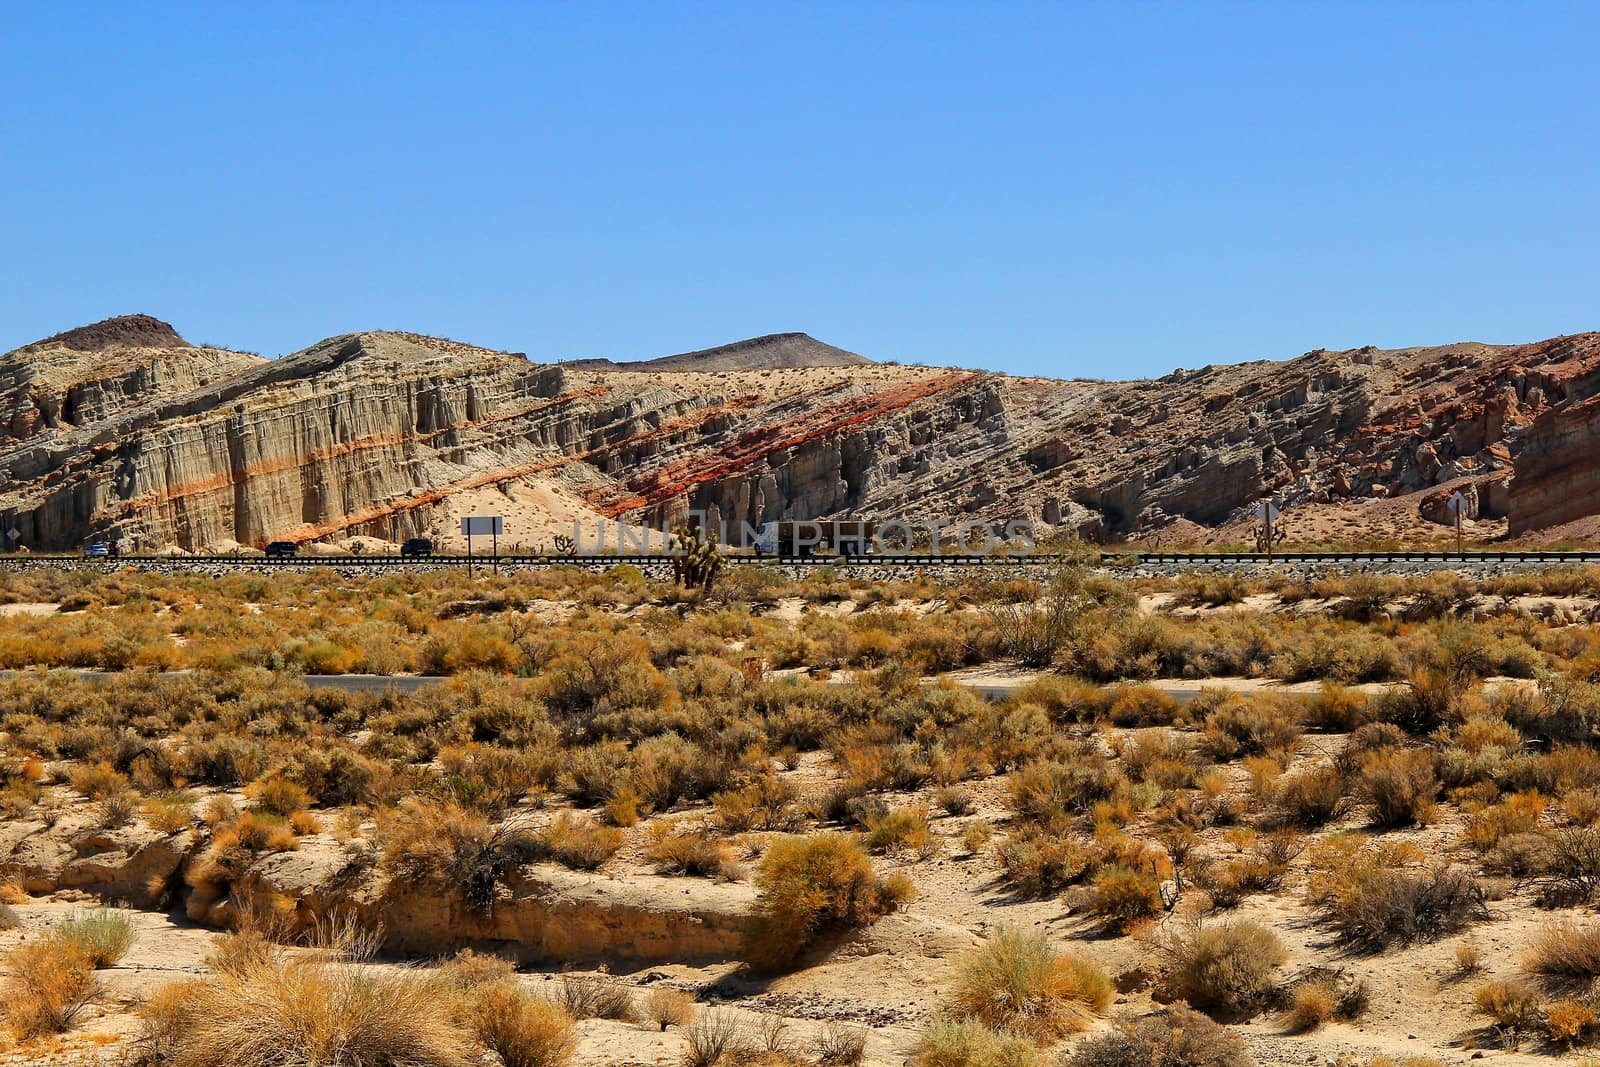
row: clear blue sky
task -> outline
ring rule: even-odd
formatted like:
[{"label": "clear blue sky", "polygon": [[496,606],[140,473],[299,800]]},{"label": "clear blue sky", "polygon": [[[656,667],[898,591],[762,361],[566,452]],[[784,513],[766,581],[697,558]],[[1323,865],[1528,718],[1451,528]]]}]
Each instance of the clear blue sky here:
[{"label": "clear blue sky", "polygon": [[1329,347],[1524,340],[1600,328],[1600,96],[1595,85],[1600,3],[1140,3],[14,4],[0,13],[0,350],[110,314],[143,311],[171,320],[189,339],[281,355],[339,331],[406,328],[549,357],[649,357],[768,332],[799,330],[875,357],[1068,376],[1120,377]]}]

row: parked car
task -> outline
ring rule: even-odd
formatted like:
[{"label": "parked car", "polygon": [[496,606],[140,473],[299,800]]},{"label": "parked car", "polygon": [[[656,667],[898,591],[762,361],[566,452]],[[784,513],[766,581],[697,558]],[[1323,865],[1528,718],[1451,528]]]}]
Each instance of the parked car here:
[{"label": "parked car", "polygon": [[293,557],[298,554],[298,546],[295,542],[283,541],[275,541],[268,544],[265,549],[265,556],[274,558]]},{"label": "parked car", "polygon": [[406,540],[401,546],[401,557],[430,557],[434,551],[434,543],[430,538],[420,537],[415,537]]},{"label": "parked car", "polygon": [[110,554],[110,550],[107,542],[96,541],[88,545],[85,551],[85,556],[91,558],[107,558]]}]

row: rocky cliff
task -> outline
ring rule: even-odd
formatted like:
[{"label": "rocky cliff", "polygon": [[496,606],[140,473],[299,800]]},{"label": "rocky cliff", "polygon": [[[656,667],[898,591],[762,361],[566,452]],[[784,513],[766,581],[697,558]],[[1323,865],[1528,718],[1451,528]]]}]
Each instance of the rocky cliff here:
[{"label": "rocky cliff", "polygon": [[1463,344],[1428,349],[1317,351],[1286,362],[1209,366],[1136,382],[1064,381],[939,368],[835,362],[801,334],[743,342],[704,359],[673,357],[647,374],[604,363],[533,364],[524,357],[411,334],[373,333],[338,336],[276,361],[187,345],[165,325],[144,319],[65,334],[0,358],[0,401],[12,415],[0,444],[0,528],[15,528],[35,548],[70,548],[91,537],[118,536],[130,545],[211,548],[276,540],[439,533],[462,506],[508,513],[512,539],[529,539],[540,518],[515,511],[532,499],[545,519],[662,519],[694,507],[735,523],[853,514],[953,521],[1024,518],[1098,537],[1138,533],[1182,521],[1211,527],[1238,520],[1262,494],[1303,510],[1386,497],[1409,500],[1420,518],[1441,523],[1450,491],[1465,491],[1476,516],[1530,529],[1600,502],[1560,488],[1581,468],[1600,368],[1600,336],[1589,334],[1515,347]]}]

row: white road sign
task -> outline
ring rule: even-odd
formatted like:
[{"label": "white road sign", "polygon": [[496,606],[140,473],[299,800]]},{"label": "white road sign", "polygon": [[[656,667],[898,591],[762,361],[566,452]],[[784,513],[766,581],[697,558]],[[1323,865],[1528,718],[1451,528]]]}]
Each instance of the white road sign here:
[{"label": "white road sign", "polygon": [[1265,522],[1271,522],[1276,520],[1280,514],[1279,508],[1272,501],[1268,500],[1260,503],[1256,509],[1255,514]]},{"label": "white road sign", "polygon": [[11,528],[6,531],[6,537],[13,542],[19,540],[21,536],[20,531],[15,528]]},{"label": "white road sign", "polygon": [[1454,515],[1458,517],[1464,517],[1468,506],[1468,501],[1462,492],[1456,490],[1449,499],[1447,506],[1448,510]]},{"label": "white road sign", "polygon": [[503,534],[503,516],[487,516],[485,517],[462,517],[461,522],[461,533],[466,536],[499,536]]}]

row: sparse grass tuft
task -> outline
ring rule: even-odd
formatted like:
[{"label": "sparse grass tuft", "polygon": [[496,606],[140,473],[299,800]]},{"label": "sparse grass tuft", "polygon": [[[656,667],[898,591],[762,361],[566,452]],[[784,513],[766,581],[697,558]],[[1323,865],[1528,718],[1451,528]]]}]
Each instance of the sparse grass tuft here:
[{"label": "sparse grass tuft", "polygon": [[61,923],[52,934],[56,942],[72,946],[96,969],[108,968],[121,960],[137,939],[131,920],[128,916],[105,909],[101,909],[91,912],[73,914]]},{"label": "sparse grass tuft", "polygon": [[1111,1003],[1112,985],[1103,971],[1091,961],[1077,956],[1060,954],[1050,946],[1044,934],[1003,927],[984,945],[957,962],[957,975],[951,995],[951,1012],[960,1018],[973,1019],[992,1029],[1013,1031],[1042,1041],[1082,1030]]},{"label": "sparse grass tuft", "polygon": [[993,1030],[974,1020],[958,1021],[935,1021],[926,1028],[919,1039],[910,1062],[915,1067],[1043,1067],[1047,1058],[1037,1045],[1022,1036]]},{"label": "sparse grass tuft", "polygon": [[1571,920],[1561,920],[1544,927],[1536,937],[1523,963],[1525,971],[1554,981],[1568,983],[1587,983],[1600,976],[1600,925],[1579,923]]}]

